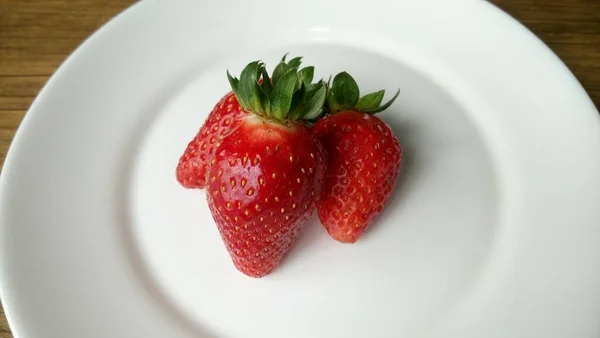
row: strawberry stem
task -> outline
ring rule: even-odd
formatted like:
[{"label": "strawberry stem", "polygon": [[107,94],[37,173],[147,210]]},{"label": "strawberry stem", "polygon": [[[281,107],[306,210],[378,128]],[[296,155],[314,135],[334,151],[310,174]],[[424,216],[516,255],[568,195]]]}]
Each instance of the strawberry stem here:
[{"label": "strawberry stem", "polygon": [[233,91],[239,103],[244,109],[264,117],[282,122],[303,120],[310,121],[317,119],[323,115],[325,101],[327,97],[327,84],[321,80],[313,84],[314,67],[310,66],[300,69],[302,57],[296,57],[286,62],[287,53],[275,68],[271,77],[262,61],[255,61],[248,64],[242,71],[239,79],[234,77],[227,70],[227,76]]},{"label": "strawberry stem", "polygon": [[335,113],[350,110],[373,114],[378,113],[390,107],[400,94],[399,88],[394,96],[382,106],[381,103],[385,94],[385,90],[381,90],[376,92],[370,93],[361,97],[358,85],[352,76],[346,72],[341,72],[334,77],[329,92],[327,99],[327,103],[330,113]]}]

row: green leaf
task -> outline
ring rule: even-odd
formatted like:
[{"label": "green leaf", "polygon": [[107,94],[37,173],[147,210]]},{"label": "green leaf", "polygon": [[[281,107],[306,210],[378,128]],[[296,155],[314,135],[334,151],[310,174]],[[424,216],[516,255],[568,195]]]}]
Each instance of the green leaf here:
[{"label": "green leaf", "polygon": [[300,81],[306,85],[310,84],[313,80],[314,74],[314,69],[313,65],[308,67],[302,68],[298,73],[298,77]]},{"label": "green leaf", "polygon": [[[242,107],[266,118],[274,119],[284,123],[289,120],[302,120],[306,123],[314,122],[325,113],[324,102],[328,96],[329,90],[328,84],[321,80],[317,83],[312,83],[314,76],[314,67],[305,67],[300,69],[302,57],[296,57],[286,62],[287,53],[275,68],[271,77],[267,71],[264,62],[256,61],[249,64],[244,68],[238,80],[227,72],[229,82]],[[340,88],[346,88],[342,79]]]},{"label": "green leaf", "polygon": [[310,120],[320,116],[323,111],[323,106],[327,93],[326,83],[322,81],[315,84],[307,84],[309,85],[302,84],[302,87],[295,93],[290,110],[289,118],[292,120],[300,120],[298,119]]},{"label": "green leaf", "polygon": [[262,86],[261,85],[257,85],[258,89],[256,93],[260,104],[260,110],[256,110],[255,112],[266,114],[270,111],[270,100],[269,95],[266,94]]},{"label": "green leaf", "polygon": [[288,116],[290,120],[297,120],[301,118],[302,114],[303,100],[305,99],[306,91],[306,86],[303,84],[301,84],[300,88],[295,91],[293,95],[292,101],[290,106],[290,110]]},{"label": "green leaf", "polygon": [[380,105],[385,94],[385,90],[381,90],[376,92],[368,94],[362,97],[355,106],[355,109],[362,111],[371,111],[377,109]]},{"label": "green leaf", "polygon": [[338,104],[333,96],[333,94],[330,89],[328,93],[326,101],[327,103],[326,108],[328,108],[329,112],[332,113],[337,113],[343,111],[347,107],[342,107],[342,106]]},{"label": "green leaf", "polygon": [[346,72],[341,72],[334,77],[333,82],[331,87],[331,91],[333,98],[337,104],[342,107],[354,107],[357,103],[359,99],[359,89],[357,84],[355,80]]},{"label": "green leaf", "polygon": [[289,67],[285,62],[280,62],[275,68],[273,72],[272,78],[272,86],[276,86],[279,80],[287,71],[291,69],[290,65]]},{"label": "green leaf", "polygon": [[301,64],[302,57],[296,57],[287,62],[287,63],[290,67],[295,68],[299,68]]},{"label": "green leaf", "polygon": [[[255,71],[253,68],[251,73],[250,73],[246,83],[244,84],[250,96],[249,103],[252,111],[259,113],[265,113],[267,109],[265,103],[269,101],[259,84],[259,79],[265,67],[264,63],[258,61],[258,67]],[[245,75],[242,72],[241,76]]]},{"label": "green leaf", "polygon": [[283,63],[287,62],[286,61],[286,59],[289,54],[290,53],[285,53],[282,58],[281,61]]},{"label": "green leaf", "polygon": [[275,85],[274,83],[274,89],[271,96],[271,116],[279,120],[285,120],[290,109],[295,87],[297,83],[297,71],[293,68],[288,70],[285,74],[284,73]]},{"label": "green leaf", "polygon": [[386,103],[383,105],[373,110],[366,111],[364,112],[368,112],[372,114],[378,113],[390,107],[400,94],[400,89],[398,89],[394,96]]},{"label": "green leaf", "polygon": [[260,86],[263,91],[267,96],[268,97],[270,97],[273,90],[273,87],[268,73],[265,66],[262,69],[262,82]]},{"label": "green leaf", "polygon": [[241,98],[240,104],[247,109],[255,109],[256,102],[255,93],[257,92],[258,82],[261,72],[261,68],[265,66],[259,61],[255,61],[248,64],[243,70],[240,76],[239,85],[239,96],[238,101]]},{"label": "green leaf", "polygon": [[241,105],[241,100],[238,93],[239,93],[239,80],[236,78],[231,76],[231,75],[227,69],[227,76],[232,90],[236,96]]},{"label": "green leaf", "polygon": [[301,118],[305,119],[310,120],[314,119],[320,116],[323,111],[323,107],[327,94],[327,88],[325,82],[320,83],[315,85],[307,92],[306,96],[308,99],[306,102],[303,114]]},{"label": "green leaf", "polygon": [[250,101],[251,111],[258,113],[263,113],[267,112],[265,103],[268,99],[258,83],[255,83],[252,87],[252,93]]}]

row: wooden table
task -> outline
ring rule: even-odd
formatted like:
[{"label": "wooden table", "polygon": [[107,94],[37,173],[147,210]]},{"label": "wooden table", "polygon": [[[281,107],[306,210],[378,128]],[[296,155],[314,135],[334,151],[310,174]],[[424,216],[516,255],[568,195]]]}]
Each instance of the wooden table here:
[{"label": "wooden table", "polygon": [[[85,38],[102,24],[133,2],[129,0],[4,0],[0,5],[0,168],[3,164],[5,156],[12,138],[21,120],[32,101],[48,78],[60,64]],[[600,0],[494,0],[495,3],[525,24],[547,43],[564,61],[576,75],[591,96],[597,107],[600,107]],[[0,338],[13,338],[0,306]]]}]

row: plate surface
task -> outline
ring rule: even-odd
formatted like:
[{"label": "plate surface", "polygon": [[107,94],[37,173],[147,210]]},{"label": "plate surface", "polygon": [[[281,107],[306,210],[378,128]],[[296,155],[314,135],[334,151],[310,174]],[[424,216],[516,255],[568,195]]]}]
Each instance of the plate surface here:
[{"label": "plate surface", "polygon": [[[237,2],[159,1],[146,0],[123,12],[84,43],[52,77],[29,111],[13,143],[0,180],[0,290],[15,337],[408,337],[598,337],[600,309],[600,208],[600,125],[596,109],[572,74],[537,38],[509,17],[484,1],[370,1],[368,7],[358,2],[310,0],[287,16],[288,1]],[[182,189],[173,178],[178,157],[219,98],[228,90],[225,69],[238,73],[249,60],[262,59],[272,66],[285,52],[305,56],[305,63],[316,65],[318,77],[345,70],[355,75],[364,91],[402,88],[400,99],[381,116],[395,131],[406,152],[402,173],[394,194],[379,221],[355,246],[332,241],[315,219],[309,226],[276,272],[259,280],[246,277],[234,270],[209,213],[203,191]]]}]

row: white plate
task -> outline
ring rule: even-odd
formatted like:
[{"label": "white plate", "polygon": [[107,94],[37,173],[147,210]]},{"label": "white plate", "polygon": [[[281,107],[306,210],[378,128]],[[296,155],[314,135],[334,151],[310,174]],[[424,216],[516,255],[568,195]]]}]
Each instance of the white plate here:
[{"label": "white plate", "polygon": [[[600,125],[596,109],[571,73],[537,38],[505,14],[483,1],[371,1],[311,0],[305,2],[277,1],[143,1],[106,25],[70,57],[40,93],[18,132],[2,173],[0,196],[0,276],[2,299],[17,338],[192,337],[427,337],[596,338],[600,333],[600,207]],[[180,153],[202,123],[208,111],[227,90],[226,68],[238,73],[246,62],[260,58],[272,65],[285,52],[305,56],[305,61],[316,66],[320,76],[343,70],[351,71],[366,90],[402,88],[402,95],[390,111],[381,115],[395,130],[407,152],[402,177],[391,202],[375,226],[355,246],[336,243],[313,221],[279,269],[263,279],[246,278],[233,268],[208,211],[202,191],[183,190],[175,181],[174,170]]]}]

